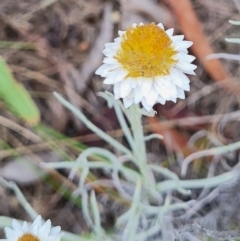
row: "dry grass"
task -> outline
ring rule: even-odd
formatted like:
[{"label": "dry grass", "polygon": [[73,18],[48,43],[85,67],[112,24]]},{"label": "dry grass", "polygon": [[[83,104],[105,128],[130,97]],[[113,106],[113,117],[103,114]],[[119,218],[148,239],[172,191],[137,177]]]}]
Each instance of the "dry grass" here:
[{"label": "dry grass", "polygon": [[[41,132],[27,126],[10,113],[4,104],[0,103],[0,136],[6,145],[1,145],[0,156],[2,162],[1,166],[14,159],[16,155],[23,155],[30,154],[32,163],[47,162],[52,154],[60,160],[67,157],[73,160],[78,154],[79,150],[72,147],[67,141],[77,140],[90,146],[95,145],[102,146],[106,145],[82,126],[77,119],[52,97],[52,92],[56,91],[63,94],[73,104],[84,111],[87,116],[112,136],[121,139],[122,133],[117,123],[113,111],[108,109],[104,101],[97,97],[95,93],[102,90],[102,82],[94,73],[95,69],[101,64],[103,44],[112,40],[116,35],[118,29],[124,28],[135,21],[162,22],[169,26],[179,27],[166,1],[141,1],[59,0],[17,0],[0,0],[0,53],[10,66],[17,80],[22,83],[28,89],[41,111],[42,119],[41,123],[65,135],[69,138],[66,142],[56,138],[52,139]],[[191,79],[191,90],[186,100],[180,101],[175,105],[169,103],[165,106],[157,106],[158,118],[162,120],[161,127],[168,130],[177,127],[178,135],[189,140],[191,136],[201,130],[205,130],[204,135],[197,135],[193,147],[187,147],[189,152],[209,148],[216,145],[212,139],[208,139],[208,132],[219,142],[226,144],[239,140],[240,132],[239,115],[239,100],[235,95],[218,85],[210,78],[200,64],[197,70],[197,75]],[[63,196],[64,191],[57,183],[64,183],[63,188],[73,190],[76,186],[71,186],[67,178],[68,173],[64,172],[58,173],[50,173],[50,179],[36,180],[32,183],[20,185],[26,197],[36,210],[44,216],[53,220],[54,225],[61,225],[64,229],[77,233],[88,231],[79,208]],[[239,53],[239,47],[225,42],[224,37],[238,36],[238,28],[232,26],[228,23],[229,19],[240,19],[239,4],[235,1],[194,0],[194,8],[204,28],[204,32],[216,52]],[[239,228],[239,207],[226,211],[226,206],[229,200],[223,190],[219,189],[217,194],[223,193],[220,199],[215,195],[211,202],[195,208],[194,214],[190,213],[187,217],[202,215],[206,217],[203,221],[203,225],[207,225],[223,211],[227,213],[224,220],[218,225],[216,221],[208,228]],[[185,150],[181,150],[176,153],[170,145],[151,141],[148,146],[150,152],[149,159],[180,173],[181,160],[183,159]],[[191,167],[188,176],[194,178],[223,172],[238,162],[240,154],[236,151],[232,156],[217,160],[210,158],[196,161]],[[104,193],[99,192],[98,199],[101,204],[103,226],[110,228],[116,217],[123,208],[121,203],[117,202]],[[12,193],[0,187],[0,214],[18,218],[26,218],[25,214],[20,207]],[[222,61],[224,68],[238,81],[240,74],[239,64],[228,61]],[[236,186],[228,190],[229,197],[235,192],[239,192],[240,188]],[[146,120],[144,126],[147,133],[152,128]],[[16,45],[16,42],[28,43],[28,49],[22,45]],[[192,198],[196,198],[199,193],[194,193]],[[97,177],[105,174],[95,173]],[[158,153],[159,149],[161,153],[160,158]]]}]

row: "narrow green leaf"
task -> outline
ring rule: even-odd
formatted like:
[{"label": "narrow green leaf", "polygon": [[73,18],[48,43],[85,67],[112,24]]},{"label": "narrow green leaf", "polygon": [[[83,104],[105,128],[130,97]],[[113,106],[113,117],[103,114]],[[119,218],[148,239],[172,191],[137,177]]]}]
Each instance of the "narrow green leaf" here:
[{"label": "narrow green leaf", "polygon": [[229,24],[230,23],[233,25],[240,25],[240,21],[233,20],[229,20]]},{"label": "narrow green leaf", "polygon": [[11,72],[11,71],[3,59],[0,56],[0,97],[6,104],[11,111],[26,122],[27,124],[32,125],[36,125],[40,120],[40,113],[36,105],[27,91],[22,85],[15,80]]},{"label": "narrow green leaf", "polygon": [[19,49],[32,50],[36,50],[36,45],[34,43],[26,42],[21,42],[17,41],[19,42],[13,41],[0,41],[0,48],[9,49]]},{"label": "narrow green leaf", "polygon": [[240,38],[225,38],[225,42],[226,41],[230,43],[235,43],[240,44]]}]

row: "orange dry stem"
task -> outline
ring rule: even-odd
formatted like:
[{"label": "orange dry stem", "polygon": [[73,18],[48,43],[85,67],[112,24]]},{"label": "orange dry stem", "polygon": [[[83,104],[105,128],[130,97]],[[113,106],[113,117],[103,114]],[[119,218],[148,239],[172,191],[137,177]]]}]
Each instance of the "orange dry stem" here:
[{"label": "orange dry stem", "polygon": [[194,54],[200,61],[204,68],[215,81],[221,81],[225,80],[230,77],[230,74],[226,71],[221,63],[218,59],[206,60],[206,57],[214,52],[209,42],[204,34],[202,26],[197,17],[193,9],[191,2],[188,0],[168,0],[168,4],[169,3],[177,19],[183,33],[187,39],[193,41],[192,50]]}]

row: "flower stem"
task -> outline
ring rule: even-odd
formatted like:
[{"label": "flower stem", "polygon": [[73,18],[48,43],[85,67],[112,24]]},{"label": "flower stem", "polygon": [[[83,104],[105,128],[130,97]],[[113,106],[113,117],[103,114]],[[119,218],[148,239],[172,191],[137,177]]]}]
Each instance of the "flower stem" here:
[{"label": "flower stem", "polygon": [[150,171],[147,165],[147,157],[146,152],[145,139],[142,127],[142,119],[141,121],[142,116],[140,111],[138,105],[133,105],[131,106],[130,106],[127,112],[128,118],[130,122],[132,128],[134,140],[133,150],[133,154],[138,163],[137,166],[139,167],[140,171],[144,178],[144,183],[148,183],[151,182],[151,178],[149,176],[149,171]]}]

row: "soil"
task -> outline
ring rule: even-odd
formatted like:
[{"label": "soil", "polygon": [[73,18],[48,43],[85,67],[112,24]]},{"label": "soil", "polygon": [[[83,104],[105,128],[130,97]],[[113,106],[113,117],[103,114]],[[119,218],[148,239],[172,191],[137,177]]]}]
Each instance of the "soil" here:
[{"label": "soil", "polygon": [[[12,70],[16,80],[28,90],[41,112],[41,125],[53,130],[88,146],[109,147],[89,131],[79,120],[58,102],[52,95],[53,90],[60,93],[79,109],[98,126],[125,143],[114,113],[96,93],[109,88],[102,85],[102,79],[93,73],[101,65],[104,43],[112,41],[117,35],[118,29],[122,30],[134,22],[161,22],[169,27],[174,27],[177,35],[182,32],[177,20],[167,1],[149,1],[149,5],[143,0],[139,1],[63,0],[0,0],[0,54]],[[237,95],[216,83],[197,58],[194,63],[198,66],[195,76],[191,77],[191,89],[185,100],[179,100],[176,104],[168,103],[164,106],[156,105],[158,123],[179,118],[198,117],[228,113],[224,120],[193,125],[174,125],[168,133],[170,138],[182,140],[176,144],[185,146],[176,150],[171,144],[155,141],[148,142],[149,160],[169,168],[180,175],[181,161],[185,156],[193,151],[207,149],[222,144],[229,144],[239,140],[240,132],[239,116],[232,118],[230,114],[239,110],[239,101]],[[85,222],[79,205],[68,199],[66,193],[69,187],[74,191],[77,182],[68,180],[68,172],[64,170],[58,173],[23,181],[20,174],[15,180],[33,208],[46,219],[50,218],[54,225],[60,225],[65,230],[76,233],[86,233],[90,231]],[[203,27],[204,33],[216,53],[228,53],[239,54],[240,45],[225,42],[225,37],[240,37],[238,26],[233,26],[227,21],[240,19],[240,7],[236,1],[193,0],[192,2],[194,10]],[[235,183],[230,186],[219,188],[217,195],[195,213],[184,219],[181,213],[176,213],[175,226],[180,230],[192,220],[197,220],[206,228],[220,231],[240,229],[239,197],[240,187]],[[58,147],[44,147],[36,151],[30,147],[34,142],[0,123],[1,139],[12,149],[24,147],[30,151],[24,151],[20,148],[19,155],[13,154],[3,155],[4,145],[0,146],[1,169],[10,162],[18,161],[19,156],[31,155],[29,159],[34,163],[64,160],[66,157],[74,161],[80,151],[61,142]],[[196,161],[191,165],[186,178],[203,178],[210,174],[210,169],[215,171],[210,175],[216,175],[227,171],[237,165],[239,158],[239,151],[234,151],[229,156],[204,158]],[[124,204],[111,199],[108,192],[99,192],[97,196],[102,216],[102,226],[110,231],[116,219],[125,209]],[[0,186],[0,215],[27,220],[31,220],[20,205],[12,191]],[[0,102],[0,115],[20,125],[34,133],[46,141],[52,138],[35,128],[27,125],[8,110],[5,104]],[[238,81],[240,74],[239,63],[221,59],[222,67]],[[147,134],[153,132],[148,118],[144,118],[144,128]],[[14,47],[15,42],[28,43],[27,47]],[[201,192],[195,190],[189,199],[196,199]],[[96,177],[106,177],[105,173],[95,172]],[[164,11],[164,18],[155,11]],[[190,141],[187,146],[184,140]],[[65,182],[62,189],[61,181]]]}]

